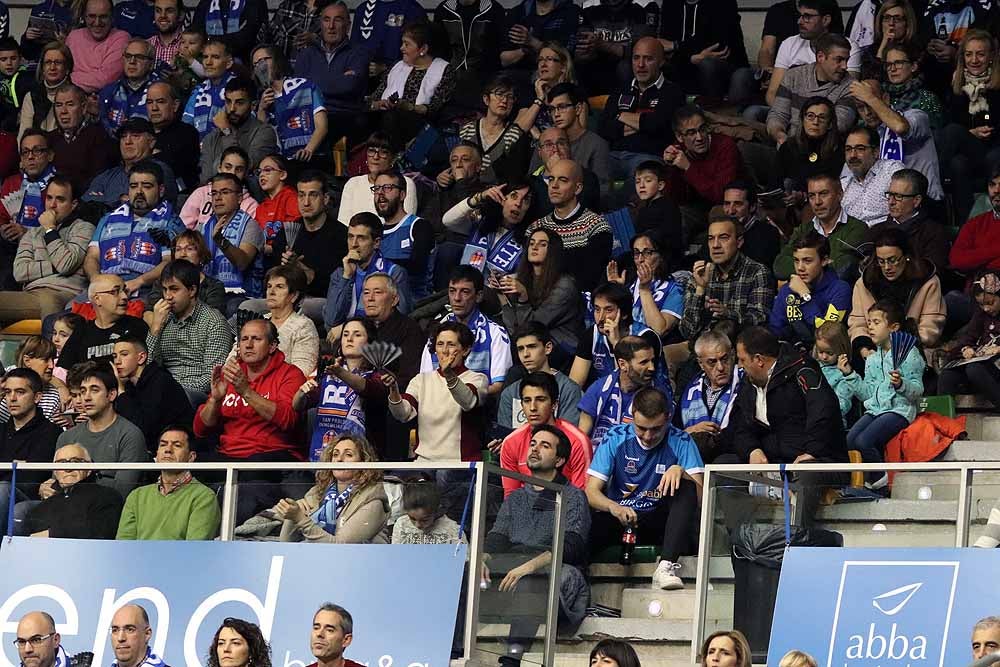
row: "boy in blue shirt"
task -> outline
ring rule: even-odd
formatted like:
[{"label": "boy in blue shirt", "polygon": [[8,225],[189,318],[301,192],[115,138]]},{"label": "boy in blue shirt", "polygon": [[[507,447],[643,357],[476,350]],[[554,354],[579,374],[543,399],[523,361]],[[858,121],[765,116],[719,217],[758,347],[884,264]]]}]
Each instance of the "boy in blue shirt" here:
[{"label": "boy in blue shirt", "polygon": [[691,551],[695,541],[698,500],[696,484],[700,485],[704,466],[696,445],[689,435],[669,424],[670,405],[666,396],[656,388],[648,387],[637,392],[632,401],[633,423],[615,426],[606,433],[592,460],[588,473],[586,492],[592,512],[591,549],[595,553],[613,544],[620,544],[623,531],[631,527],[640,543],[661,543],[661,559],[652,577],[653,588],[668,590],[683,588],[683,584],[677,574],[680,556]]}]

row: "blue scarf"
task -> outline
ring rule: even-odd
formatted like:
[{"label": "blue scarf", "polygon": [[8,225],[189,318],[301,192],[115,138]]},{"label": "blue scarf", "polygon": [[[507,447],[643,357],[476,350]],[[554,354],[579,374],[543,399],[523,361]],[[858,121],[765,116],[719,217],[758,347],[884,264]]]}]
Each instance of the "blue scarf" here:
[{"label": "blue scarf", "polygon": [[[631,334],[637,335],[647,328],[639,291],[639,282],[637,278],[631,288],[633,299]],[[669,294],[673,290],[679,290],[677,283],[671,280],[662,280],[654,279],[651,286],[654,301],[660,311],[663,311]]]},{"label": "blue scarf", "polygon": [[880,158],[887,160],[896,160],[902,162],[905,155],[903,141],[901,137],[891,129],[886,128],[880,143]]},{"label": "blue scarf", "polygon": [[240,20],[246,7],[246,0],[224,0],[226,5],[224,13],[219,0],[211,0],[205,19],[206,32],[209,37],[216,37],[239,32],[243,26]]},{"label": "blue scarf", "polygon": [[[464,362],[465,367],[470,370],[484,374],[492,383],[493,377],[491,373],[492,335],[489,319],[477,309],[469,317],[469,327],[475,339],[472,349]],[[452,313],[448,313],[441,321],[458,322],[458,318]],[[437,370],[439,366],[436,353],[431,352],[433,368]]]},{"label": "blue scarf", "polygon": [[[164,661],[156,655],[152,653],[151,648],[147,646],[146,655],[145,659],[140,663],[138,667],[166,667]],[[118,662],[116,660],[112,662],[112,667],[118,667]]]},{"label": "blue scarf", "polygon": [[[105,216],[95,234],[99,246],[101,272],[119,275],[142,274],[152,270],[160,264],[164,253],[169,250],[170,242],[185,228],[174,214],[171,203],[163,201],[154,209],[141,218],[135,218],[129,203],[125,203]],[[161,245],[153,235],[168,242]]]},{"label": "blue scarf", "polygon": [[197,86],[192,93],[184,113],[183,121],[195,127],[199,134],[199,139],[203,139],[214,129],[213,118],[216,113],[225,108],[224,95],[225,85],[234,77],[234,73],[228,72],[220,80],[219,85],[213,85],[210,79],[207,79]]},{"label": "blue scarf", "polygon": [[[325,375],[320,384],[320,403],[317,410],[317,418],[310,445],[310,461],[319,461],[319,456],[324,446],[327,434],[334,436],[346,434],[365,435],[365,415],[362,397],[343,381],[335,376]],[[356,370],[354,374],[367,378],[372,372]]]},{"label": "blue scarf", "polygon": [[268,114],[268,122],[276,128],[282,154],[287,158],[292,158],[297,151],[308,144],[315,130],[314,115],[315,109],[323,104],[322,97],[315,85],[306,78],[285,78],[282,83],[281,91],[275,98],[274,104]]},{"label": "blue scarf", "polygon": [[[262,280],[263,270],[262,252],[257,253],[252,264],[245,271],[241,271],[228,259],[217,245],[213,237],[217,217],[213,214],[204,226],[204,238],[212,257],[206,273],[222,282],[228,293],[245,292],[249,297],[258,298],[263,294]],[[242,209],[237,210],[222,232],[223,237],[231,243],[238,246],[248,224],[259,224]]]},{"label": "blue scarf", "polygon": [[514,230],[499,229],[489,234],[483,233],[477,228],[470,236],[463,252],[461,263],[472,266],[484,272],[487,268],[503,274],[511,274],[515,272],[523,252],[523,247],[515,240]]},{"label": "blue scarf", "polygon": [[316,511],[311,516],[313,521],[331,535],[336,534],[337,522],[340,513],[349,501],[350,497],[353,492],[353,484],[349,485],[343,492],[338,492],[337,484],[335,480],[327,490],[325,495]]},{"label": "blue scarf", "polygon": [[744,378],[744,371],[736,365],[730,382],[718,397],[712,411],[708,411],[704,398],[704,389],[707,381],[703,372],[693,380],[681,397],[680,406],[682,422],[685,429],[700,423],[711,421],[723,428],[727,426],[734,399]]},{"label": "blue scarf", "polygon": [[27,174],[22,172],[22,186],[24,190],[24,195],[16,221],[24,227],[39,227],[38,217],[44,210],[44,202],[42,194],[52,176],[56,173],[53,165],[49,165],[37,180],[31,180]]},{"label": "blue scarf", "polygon": [[362,269],[360,265],[357,266],[354,275],[354,281],[352,293],[352,301],[350,309],[351,316],[358,317],[365,317],[364,307],[362,297],[363,285],[368,275],[378,272],[389,273],[394,264],[383,257],[380,251],[376,249],[371,258],[367,269]]},{"label": "blue scarf", "polygon": [[148,87],[155,79],[155,75],[151,75],[147,82],[137,90],[133,90],[127,83],[124,77],[102,91],[100,103],[102,125],[111,136],[115,136],[117,132],[127,119],[134,117],[148,118],[146,107],[146,99]]}]

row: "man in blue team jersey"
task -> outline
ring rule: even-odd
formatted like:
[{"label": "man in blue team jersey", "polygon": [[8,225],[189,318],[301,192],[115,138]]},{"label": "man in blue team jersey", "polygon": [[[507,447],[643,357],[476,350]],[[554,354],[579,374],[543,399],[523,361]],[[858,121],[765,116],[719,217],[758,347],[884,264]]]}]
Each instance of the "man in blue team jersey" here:
[{"label": "man in blue team jersey", "polygon": [[632,402],[633,423],[614,426],[605,435],[592,460],[588,473],[586,492],[592,513],[590,548],[595,553],[613,544],[620,544],[623,532],[631,526],[639,543],[661,543],[661,559],[652,577],[653,588],[667,590],[683,588],[683,584],[677,573],[680,555],[694,551],[696,531],[695,520],[698,507],[697,485],[701,484],[703,464],[697,448],[690,436],[669,423],[671,409],[668,398],[656,388],[648,387],[636,393]]}]

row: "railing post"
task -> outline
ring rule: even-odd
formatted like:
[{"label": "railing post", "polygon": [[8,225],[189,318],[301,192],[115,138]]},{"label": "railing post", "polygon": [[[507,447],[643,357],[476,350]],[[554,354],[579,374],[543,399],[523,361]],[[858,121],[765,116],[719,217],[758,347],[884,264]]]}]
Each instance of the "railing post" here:
[{"label": "railing post", "polygon": [[486,515],[485,511],[488,473],[486,464],[479,462],[476,466],[474,505],[470,524],[468,574],[467,578],[465,632],[464,637],[464,653],[467,661],[472,661],[477,644],[480,585],[482,578],[482,558]]},{"label": "railing post", "polygon": [[958,499],[958,507],[956,521],[956,532],[955,547],[962,548],[968,546],[968,542],[971,512],[972,492],[972,483],[974,470],[964,465],[960,471],[960,481]]},{"label": "railing post", "polygon": [[543,667],[552,667],[555,663],[555,651],[556,645],[561,568],[564,542],[564,526],[566,507],[562,489],[555,493],[555,504],[554,531],[551,561],[549,569],[550,575],[545,630],[545,640],[543,656]]},{"label": "railing post", "polygon": [[698,664],[698,652],[702,641],[705,635],[705,628],[707,612],[707,601],[710,572],[710,562],[712,551],[712,537],[714,533],[715,481],[717,476],[706,468],[703,479],[703,491],[698,560],[697,565],[695,597],[695,611],[693,625],[693,640],[691,646],[691,664]]},{"label": "railing post", "polygon": [[226,476],[223,488],[223,497],[221,514],[220,541],[231,541],[234,535],[236,514],[237,486],[238,472],[231,467],[226,467]]}]

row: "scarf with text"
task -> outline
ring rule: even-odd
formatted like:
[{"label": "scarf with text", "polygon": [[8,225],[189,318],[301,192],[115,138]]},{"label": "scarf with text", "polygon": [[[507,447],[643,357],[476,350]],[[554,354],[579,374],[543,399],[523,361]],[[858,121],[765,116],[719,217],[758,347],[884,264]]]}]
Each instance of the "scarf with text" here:
[{"label": "scarf with text", "polygon": [[124,203],[105,217],[94,236],[98,241],[101,272],[119,275],[142,274],[152,270],[161,263],[164,253],[168,253],[172,241],[184,228],[174,213],[170,202],[164,201],[144,216],[134,217],[129,203]]},{"label": "scarf with text", "polygon": [[31,180],[27,174],[22,171],[22,186],[24,190],[24,195],[16,221],[24,227],[39,227],[38,218],[44,210],[43,192],[47,186],[50,179],[55,173],[54,167],[50,164],[37,180]]},{"label": "scarf with text", "polygon": [[340,513],[349,501],[354,489],[353,484],[349,485],[343,492],[339,492],[336,481],[334,481],[327,490],[319,506],[311,516],[313,521],[331,535],[336,535],[337,521]]}]

